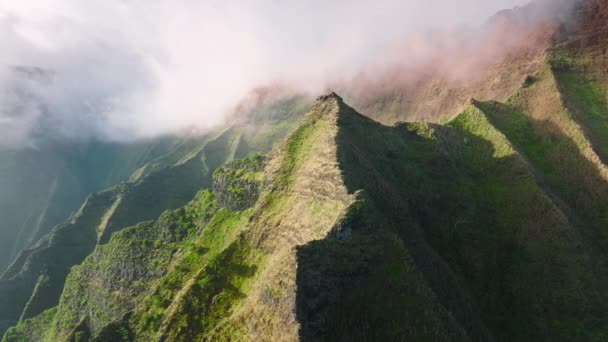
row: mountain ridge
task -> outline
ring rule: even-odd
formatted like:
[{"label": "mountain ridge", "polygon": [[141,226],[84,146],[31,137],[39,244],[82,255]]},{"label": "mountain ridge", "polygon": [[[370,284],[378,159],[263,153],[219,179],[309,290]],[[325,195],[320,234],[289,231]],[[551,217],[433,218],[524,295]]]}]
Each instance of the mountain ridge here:
[{"label": "mountain ridge", "polygon": [[[137,186],[154,177],[167,191],[144,186],[125,203],[118,188],[94,195],[74,220],[90,214],[91,202],[99,201],[111,224],[95,211],[95,225],[84,224],[81,232],[90,231],[91,248],[64,266],[53,296],[42,298],[49,283],[48,272],[31,272],[26,290],[18,293],[14,280],[29,267],[46,267],[33,256],[53,240],[52,235],[22,255],[1,278],[0,314],[8,328],[3,341],[296,340],[499,340],[598,341],[608,339],[608,297],[604,294],[608,279],[605,271],[608,260],[608,153],[607,56],[605,48],[608,37],[589,29],[602,24],[606,7],[601,1],[585,0],[574,11],[575,22],[561,29],[550,47],[515,57],[528,66],[509,76],[517,85],[497,98],[476,97],[445,87],[462,98],[457,115],[447,111],[432,122],[390,122],[409,117],[412,112],[386,109],[378,96],[362,107],[364,115],[349,106],[352,92],[343,98],[334,92],[319,96],[304,115],[302,107],[307,98],[268,107],[265,95],[253,106],[243,104],[244,112],[253,107],[252,122],[268,131],[249,130],[247,123],[220,131],[207,144],[185,149],[182,154],[165,156],[172,161],[169,168],[147,163],[126,186]],[[132,214],[158,200],[165,201],[145,216]],[[182,186],[186,195],[169,205],[172,191]],[[124,220],[112,225],[112,202]],[[204,173],[205,182],[193,183],[193,174]],[[191,171],[181,174],[175,170],[191,164]],[[9,305],[17,294],[22,297],[20,305]],[[246,155],[253,150],[265,155]],[[101,234],[94,227],[106,227]]]},{"label": "mountain ridge", "polygon": [[[585,313],[585,306],[599,299],[593,299],[604,282],[589,254],[577,247],[582,243],[580,232],[540,185],[534,161],[527,161],[503,133],[494,127],[486,103],[474,101],[464,112],[445,124],[405,123],[390,128],[353,111],[335,92],[318,98],[299,128],[282,144],[261,161],[245,161],[215,173],[216,178],[240,165],[264,162],[263,173],[238,172],[214,188],[232,189],[254,179],[263,189],[254,207],[232,213],[224,208],[212,215],[239,217],[228,226],[214,218],[194,226],[178,224],[174,227],[199,227],[192,243],[200,248],[178,247],[177,262],[132,312],[121,312],[117,322],[93,331],[85,312],[67,304],[87,293],[86,278],[71,284],[63,295],[58,311],[81,317],[65,328],[50,328],[65,332],[53,336],[89,336],[103,340],[102,336],[114,336],[122,331],[133,340],[234,339],[330,340],[343,337],[435,339],[442,340],[549,338],[589,338],[602,332],[569,312]],[[229,240],[207,250],[205,236],[219,233]],[[175,271],[183,275],[166,299],[162,289],[176,280]],[[19,330],[11,329],[6,336],[7,341],[18,340]],[[191,258],[196,254],[200,264],[188,262],[184,274],[180,265]],[[550,286],[549,292],[539,292],[537,281]],[[496,225],[487,236],[481,234],[486,226]],[[555,324],[566,324],[567,330],[554,330]],[[574,294],[580,298],[574,303],[567,298]],[[493,280],[498,269],[506,274]],[[504,292],[503,285],[520,291]],[[439,209],[444,213],[439,217],[431,215]],[[26,319],[20,329],[30,329]],[[579,323],[561,323],[575,318]],[[516,268],[504,268],[515,261]],[[511,315],[499,314],[510,309]],[[86,267],[98,267],[89,262]]]}]

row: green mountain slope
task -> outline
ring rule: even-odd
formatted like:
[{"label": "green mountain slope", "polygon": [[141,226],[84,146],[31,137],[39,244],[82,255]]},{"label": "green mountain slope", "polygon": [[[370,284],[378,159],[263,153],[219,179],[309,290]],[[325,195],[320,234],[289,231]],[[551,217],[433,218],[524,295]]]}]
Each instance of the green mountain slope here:
[{"label": "green mountain slope", "polygon": [[[385,90],[358,99],[358,84],[346,90],[370,117],[359,114],[334,93],[319,97],[301,123],[306,97],[275,99],[244,114],[244,121],[181,145],[137,169],[128,181],[91,195],[72,217],[19,256],[0,278],[0,333],[9,327],[2,341],[369,341],[608,341],[608,209],[608,4],[600,0],[582,0],[574,8],[574,21],[534,34],[543,44],[501,62],[471,83],[455,87],[430,78],[415,89],[398,89],[387,96]],[[429,119],[440,123],[406,122],[384,125],[425,111],[431,109]]]},{"label": "green mountain slope", "polygon": [[109,143],[96,141],[84,142],[49,142],[37,148],[25,148],[17,150],[0,150],[0,190],[0,214],[2,218],[0,225],[0,273],[4,270],[21,249],[28,247],[50,231],[52,227],[64,221],[74,209],[78,207],[89,193],[99,191],[128,178],[135,169],[167,153],[174,153],[185,141],[176,137],[165,137],[148,141],[133,143]]},{"label": "green mountain slope", "polygon": [[[601,240],[589,235],[598,231],[597,221],[587,220],[586,207],[571,207],[567,191],[561,193],[543,168],[554,152],[548,146],[542,162],[534,154],[537,137],[529,114],[503,110],[523,101],[535,89],[525,89],[507,104],[473,102],[464,112],[443,125],[405,122],[389,128],[358,114],[333,93],[319,98],[300,127],[289,138],[266,157],[253,157],[228,164],[214,173],[213,192],[201,191],[185,208],[165,212],[156,223],[146,222],[118,232],[69,274],[59,305],[19,324],[7,332],[5,341],[36,340],[50,341],[73,340],[111,341],[120,339],[141,341],[240,340],[603,340],[608,332],[602,263],[605,258]],[[514,136],[508,124],[513,122],[530,128]],[[544,90],[541,72],[535,85]],[[596,199],[605,206],[605,197]]]},{"label": "green mountain slope", "polygon": [[233,127],[209,133],[206,137],[191,140],[174,151],[147,164],[134,172],[130,180],[105,191],[90,195],[80,209],[66,223],[59,225],[32,247],[21,252],[12,264],[0,278],[0,333],[20,320],[33,317],[57,304],[67,275],[71,267],[80,263],[100,244],[107,243],[113,233],[142,221],[156,219],[165,210],[180,207],[189,202],[199,189],[211,187],[211,176],[214,170],[226,162],[256,151],[266,151],[292,129],[301,115],[301,101],[297,97],[272,103],[269,107],[257,110],[279,111],[280,115],[276,118],[267,119],[263,126],[252,120],[243,122]]}]

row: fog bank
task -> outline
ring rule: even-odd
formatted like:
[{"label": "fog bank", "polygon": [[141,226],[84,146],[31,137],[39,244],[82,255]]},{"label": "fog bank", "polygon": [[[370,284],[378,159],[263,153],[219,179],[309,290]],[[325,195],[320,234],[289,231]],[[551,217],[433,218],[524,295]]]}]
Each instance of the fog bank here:
[{"label": "fog bank", "polygon": [[[179,1],[107,0],[103,1],[43,0],[28,3],[16,0],[0,0],[0,39],[4,48],[0,58],[0,146],[34,146],[44,137],[83,139],[129,140],[194,129],[202,129],[221,123],[232,108],[254,88],[270,84],[282,84],[299,91],[320,92],[333,83],[378,69],[385,63],[407,66],[409,75],[434,59],[432,54],[446,49],[427,49],[435,44],[471,44],[465,41],[451,41],[444,32],[475,30],[497,11],[525,4],[526,0],[451,0],[307,1],[303,2],[267,0],[247,1]],[[457,63],[441,65],[457,77],[473,63],[463,54],[456,59]],[[523,38],[507,36],[497,46],[516,44]],[[488,59],[500,58],[500,50],[488,52]],[[462,34],[474,40],[478,34]]]}]

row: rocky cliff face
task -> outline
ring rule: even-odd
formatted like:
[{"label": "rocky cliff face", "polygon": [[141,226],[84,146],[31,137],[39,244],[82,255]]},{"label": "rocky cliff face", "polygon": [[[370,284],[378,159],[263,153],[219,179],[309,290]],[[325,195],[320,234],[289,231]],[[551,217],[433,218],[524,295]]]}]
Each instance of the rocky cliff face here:
[{"label": "rocky cliff face", "polygon": [[238,160],[221,167],[216,170],[213,175],[213,191],[217,198],[219,205],[233,211],[240,211],[245,209],[254,205],[258,198],[264,179],[263,169],[264,158],[260,155],[256,155],[249,158]]}]

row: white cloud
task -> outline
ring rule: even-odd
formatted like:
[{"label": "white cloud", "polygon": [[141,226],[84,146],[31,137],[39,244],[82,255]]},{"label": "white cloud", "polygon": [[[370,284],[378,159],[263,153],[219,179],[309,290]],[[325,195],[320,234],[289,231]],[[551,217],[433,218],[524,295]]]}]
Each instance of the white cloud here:
[{"label": "white cloud", "polygon": [[[303,1],[260,0],[256,1],[224,1],[64,0],[0,0],[0,41],[4,47],[0,59],[0,144],[24,144],[37,135],[51,134],[66,137],[98,137],[112,139],[128,139],[172,132],[189,127],[206,127],[221,122],[226,110],[246,95],[253,87],[278,80],[314,91],[322,89],[326,83],[342,77],[350,77],[409,32],[437,26],[466,24],[477,25],[498,10],[523,4],[523,0],[453,0]],[[23,73],[7,70],[8,66],[35,66],[51,72],[52,82],[24,78]],[[31,95],[25,102],[9,89],[21,89]]]}]

